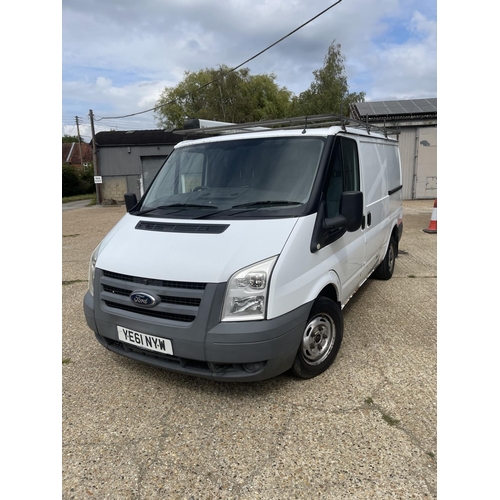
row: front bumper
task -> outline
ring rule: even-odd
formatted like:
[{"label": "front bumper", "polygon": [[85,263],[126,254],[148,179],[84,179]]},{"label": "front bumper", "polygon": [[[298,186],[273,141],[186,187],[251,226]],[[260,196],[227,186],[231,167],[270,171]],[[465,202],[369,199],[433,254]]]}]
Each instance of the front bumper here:
[{"label": "front bumper", "polygon": [[[166,319],[146,318],[134,312],[110,309],[101,299],[95,300],[88,292],[84,299],[84,311],[88,326],[94,331],[99,342],[109,350],[132,359],[172,371],[222,381],[255,381],[267,379],[279,375],[290,368],[296,355],[312,304],[308,303],[284,315],[270,320],[239,322],[220,322],[219,317],[226,284],[207,285],[195,320],[188,325]],[[117,325],[139,332],[167,339],[172,342],[173,352],[172,356],[151,351],[120,341],[118,337]],[[99,282],[100,271],[96,271],[96,283]],[[96,286],[96,296],[100,287]]]}]

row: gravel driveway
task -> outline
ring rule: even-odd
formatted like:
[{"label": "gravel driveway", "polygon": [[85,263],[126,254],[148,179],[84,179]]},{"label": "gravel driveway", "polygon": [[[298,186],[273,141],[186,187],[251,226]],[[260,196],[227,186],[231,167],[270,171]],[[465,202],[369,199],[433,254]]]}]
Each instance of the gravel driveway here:
[{"label": "gravel driveway", "polygon": [[63,404],[62,490],[64,499],[171,499],[175,500],[244,499],[436,499],[436,297],[437,279],[436,248],[437,236],[421,231],[429,225],[434,200],[404,202],[404,232],[393,278],[387,282],[368,280],[344,309],[345,321],[344,341],[332,368],[312,380],[297,380],[285,375],[260,383],[226,384],[167,372],[123,358],[102,348],[86,324],[81,306],[87,287],[88,260],[93,249],[125,212],[124,206],[78,208],[62,212],[63,300],[62,364]]}]

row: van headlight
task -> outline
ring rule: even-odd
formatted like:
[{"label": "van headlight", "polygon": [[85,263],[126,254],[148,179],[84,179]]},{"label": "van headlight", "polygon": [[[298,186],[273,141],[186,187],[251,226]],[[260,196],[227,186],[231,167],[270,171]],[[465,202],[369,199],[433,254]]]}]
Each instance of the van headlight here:
[{"label": "van headlight", "polygon": [[90,295],[93,297],[94,295],[94,283],[95,269],[97,258],[99,252],[100,244],[95,248],[95,249],[92,254],[90,260],[89,267],[88,282]]},{"label": "van headlight", "polygon": [[242,269],[233,274],[229,280],[227,285],[221,321],[239,321],[258,320],[265,319],[268,293],[271,274],[278,256],[275,256]]}]

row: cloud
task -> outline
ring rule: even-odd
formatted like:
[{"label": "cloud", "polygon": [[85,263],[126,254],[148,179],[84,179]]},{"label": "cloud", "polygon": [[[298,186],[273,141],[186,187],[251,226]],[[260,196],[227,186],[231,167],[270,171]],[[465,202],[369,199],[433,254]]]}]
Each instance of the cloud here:
[{"label": "cloud", "polygon": [[381,45],[372,52],[371,61],[368,65],[368,70],[372,76],[372,88],[367,96],[367,100],[404,99],[436,96],[437,68],[436,22],[429,19],[418,11],[413,13],[408,26],[409,37],[404,43],[379,44]]},{"label": "cloud", "polygon": [[[164,86],[173,86],[183,78],[185,72],[225,64],[232,68],[262,50],[332,4],[334,0],[311,3],[298,0],[143,0],[139,2],[128,0],[86,1],[64,0],[62,13],[63,113],[65,117],[87,113],[89,108],[101,116],[117,116],[141,111],[153,107]],[[322,66],[328,47],[334,39],[339,43],[346,58],[346,70],[351,91],[366,91],[368,99],[436,96],[436,31],[435,0],[345,0],[340,4],[248,64],[252,74],[275,73],[278,83],[297,94],[307,89],[313,78],[312,72]],[[153,113],[133,119],[150,127],[155,127]]]}]

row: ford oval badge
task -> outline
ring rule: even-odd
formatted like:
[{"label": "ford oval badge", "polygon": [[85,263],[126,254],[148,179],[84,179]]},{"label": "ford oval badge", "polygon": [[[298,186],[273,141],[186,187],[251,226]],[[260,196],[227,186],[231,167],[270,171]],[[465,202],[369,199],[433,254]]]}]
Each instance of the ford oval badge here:
[{"label": "ford oval badge", "polygon": [[160,298],[157,296],[150,293],[139,291],[133,291],[130,296],[131,301],[136,305],[144,307],[153,307],[160,302]]}]

